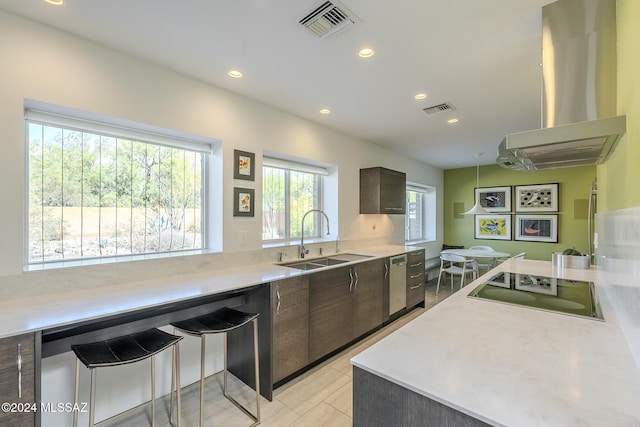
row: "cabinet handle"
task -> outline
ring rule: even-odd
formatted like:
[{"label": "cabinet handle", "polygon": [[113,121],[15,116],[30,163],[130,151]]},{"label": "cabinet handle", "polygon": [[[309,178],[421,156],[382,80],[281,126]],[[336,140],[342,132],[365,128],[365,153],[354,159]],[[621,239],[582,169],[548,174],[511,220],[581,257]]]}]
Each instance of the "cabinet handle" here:
[{"label": "cabinet handle", "polygon": [[350,283],[350,292],[352,291],[352,287],[354,283],[353,271],[350,267],[349,271]]},{"label": "cabinet handle", "polygon": [[413,279],[419,277],[425,273],[418,273],[420,274],[412,275],[411,274],[410,279]]},{"label": "cabinet handle", "polygon": [[414,290],[422,286],[423,284],[424,283],[420,283],[420,284],[410,287],[411,290]]},{"label": "cabinet handle", "polygon": [[400,211],[404,209],[404,207],[385,207],[384,210],[395,211]]},{"label": "cabinet handle", "polygon": [[21,346],[20,342],[17,346],[17,361],[18,383],[18,398],[21,399],[22,397],[22,357],[21,350]]},{"label": "cabinet handle", "polygon": [[385,262],[384,267],[385,265],[385,269],[384,278],[386,279],[388,277],[389,271],[389,266],[387,262]]},{"label": "cabinet handle", "polygon": [[353,269],[355,277],[355,286],[354,284],[355,290],[357,290],[357,286],[359,279],[357,273],[357,269],[355,266]]},{"label": "cabinet handle", "polygon": [[423,264],[422,262],[418,262],[420,263],[411,264],[410,267],[417,267]]},{"label": "cabinet handle", "polygon": [[276,310],[276,314],[279,314],[279,312],[281,304],[281,298],[279,290],[279,285],[276,286],[277,305]]}]

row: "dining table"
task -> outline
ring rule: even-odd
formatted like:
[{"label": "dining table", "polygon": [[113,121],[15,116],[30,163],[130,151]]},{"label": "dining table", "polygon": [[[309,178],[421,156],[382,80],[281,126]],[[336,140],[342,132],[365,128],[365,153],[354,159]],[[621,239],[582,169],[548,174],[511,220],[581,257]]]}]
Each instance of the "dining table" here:
[{"label": "dining table", "polygon": [[[465,257],[469,262],[474,261],[475,266],[473,270],[475,279],[480,274],[479,269],[481,268],[485,270],[485,272],[490,270],[498,264],[498,259],[503,260],[511,257],[511,254],[506,252],[484,250],[480,249],[447,249],[440,252],[445,253],[453,254]],[[479,262],[478,259],[485,259],[486,261]]]},{"label": "dining table", "polygon": [[466,258],[474,258],[472,259],[485,258],[495,259],[502,258],[507,258],[512,257],[510,253],[498,251],[492,251],[476,249],[447,249],[440,252],[445,253],[454,254],[462,256]]}]

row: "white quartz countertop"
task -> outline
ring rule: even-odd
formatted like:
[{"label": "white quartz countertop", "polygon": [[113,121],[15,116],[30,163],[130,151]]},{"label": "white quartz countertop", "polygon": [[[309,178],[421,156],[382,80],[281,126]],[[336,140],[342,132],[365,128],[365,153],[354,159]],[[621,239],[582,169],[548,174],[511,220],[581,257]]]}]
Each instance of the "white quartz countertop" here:
[{"label": "white quartz countertop", "polygon": [[[51,286],[40,289],[31,297],[4,298],[0,305],[0,338],[96,319],[111,315],[124,313],[246,288],[257,285],[313,272],[294,269],[270,263],[261,263],[173,276],[161,279],[145,280],[132,282],[123,277],[122,284],[94,287],[89,284],[82,289],[64,290]],[[394,255],[421,248],[389,245],[379,247],[351,250],[347,253],[370,255],[370,258],[354,262],[361,262]],[[351,264],[350,262],[326,268],[336,268]]]},{"label": "white quartz countertop", "polygon": [[468,285],[411,322],[353,358],[352,364],[364,370],[493,425],[522,426],[640,426],[640,373],[612,311],[598,286],[596,270],[556,270],[549,262],[526,260],[509,260],[488,274],[494,274],[500,270],[595,282],[605,322],[467,297],[468,293],[483,281],[483,277]]}]

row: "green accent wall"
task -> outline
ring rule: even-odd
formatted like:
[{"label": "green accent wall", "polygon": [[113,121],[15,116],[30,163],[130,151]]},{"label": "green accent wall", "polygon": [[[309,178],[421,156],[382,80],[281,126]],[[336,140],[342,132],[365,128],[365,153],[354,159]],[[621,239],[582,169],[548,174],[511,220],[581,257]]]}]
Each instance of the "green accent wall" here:
[{"label": "green accent wall", "polygon": [[633,207],[640,206],[640,155],[640,56],[638,52],[638,43],[640,39],[640,0],[617,0],[617,115],[627,115],[627,134],[621,138],[614,153],[606,163],[597,167],[598,187],[598,212],[604,212]]},{"label": "green accent wall", "polygon": [[[444,243],[454,245],[463,245],[467,247],[475,245],[488,245],[499,251],[504,251],[513,254],[527,252],[526,258],[550,261],[552,252],[562,251],[567,248],[574,247],[582,253],[588,253],[587,220],[587,207],[590,187],[596,175],[596,166],[564,168],[544,171],[521,172],[505,169],[496,165],[480,166],[480,187],[491,187],[559,183],[558,243],[515,241],[515,205],[512,200],[512,241],[480,239],[475,239],[474,224],[475,217],[471,215],[459,215],[461,206],[463,213],[474,205],[474,191],[476,184],[476,167],[444,170]],[[541,214],[547,214],[552,212],[541,212]]]},{"label": "green accent wall", "polygon": [[552,252],[575,246],[581,252],[587,252],[587,221],[582,214],[592,180],[597,174],[598,188],[598,213],[640,206],[640,106],[640,56],[637,51],[640,38],[640,0],[617,0],[617,114],[627,116],[627,132],[621,139],[607,163],[596,167],[569,168],[546,171],[522,172],[510,171],[495,165],[481,167],[480,186],[485,187],[509,185],[519,185],[556,182],[560,184],[559,244],[508,241],[474,240],[473,216],[454,215],[454,205],[459,210],[462,202],[466,211],[473,205],[473,189],[475,185],[475,168],[444,170],[444,242],[448,244],[461,244],[467,247],[476,244],[485,244],[512,253],[527,252],[527,258],[549,260]]}]

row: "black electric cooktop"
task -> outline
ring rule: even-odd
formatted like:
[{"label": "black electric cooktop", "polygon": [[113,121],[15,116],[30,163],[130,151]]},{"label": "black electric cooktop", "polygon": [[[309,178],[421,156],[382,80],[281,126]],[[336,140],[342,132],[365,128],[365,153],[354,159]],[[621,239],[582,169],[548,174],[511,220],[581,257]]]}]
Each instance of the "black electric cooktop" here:
[{"label": "black electric cooktop", "polygon": [[502,272],[493,276],[486,282],[476,287],[468,296],[481,299],[521,306],[529,308],[549,311],[593,319],[604,320],[596,296],[593,282],[579,281],[518,273]]}]

